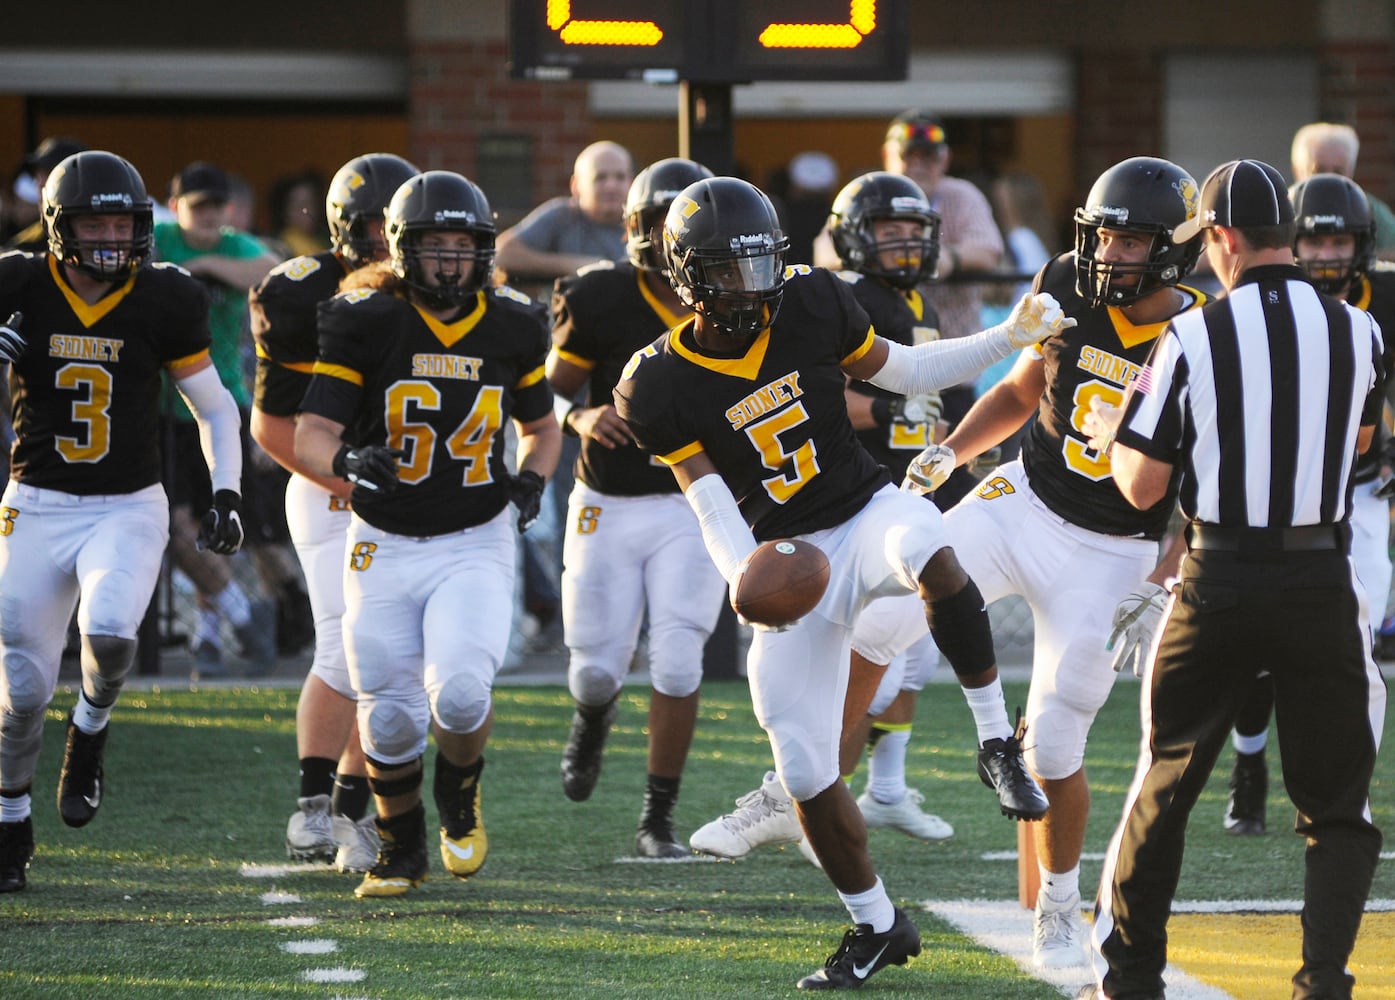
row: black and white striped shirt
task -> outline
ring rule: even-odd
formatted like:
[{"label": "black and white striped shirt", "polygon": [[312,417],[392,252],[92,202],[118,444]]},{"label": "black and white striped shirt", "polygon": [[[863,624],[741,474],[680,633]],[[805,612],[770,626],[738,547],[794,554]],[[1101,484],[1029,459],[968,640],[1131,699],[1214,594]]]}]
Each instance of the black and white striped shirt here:
[{"label": "black and white striped shirt", "polygon": [[1334,524],[1348,519],[1359,427],[1376,423],[1382,402],[1381,333],[1370,314],[1318,293],[1299,267],[1268,265],[1249,269],[1225,298],[1175,317],[1136,384],[1117,437],[1121,443],[1183,470],[1179,501],[1187,518],[1238,528]]}]

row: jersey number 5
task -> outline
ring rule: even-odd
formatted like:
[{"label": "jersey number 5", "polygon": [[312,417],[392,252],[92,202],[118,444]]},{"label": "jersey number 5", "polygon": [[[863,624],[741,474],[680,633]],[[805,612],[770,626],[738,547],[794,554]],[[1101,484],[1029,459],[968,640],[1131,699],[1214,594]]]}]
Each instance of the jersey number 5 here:
[{"label": "jersey number 5", "polygon": [[777,504],[783,504],[821,472],[812,440],[806,440],[793,451],[786,451],[779,438],[779,434],[792,430],[809,419],[802,402],[797,403],[745,427],[745,433],[760,453],[762,465],[778,475],[762,480],[762,484],[770,498]]}]

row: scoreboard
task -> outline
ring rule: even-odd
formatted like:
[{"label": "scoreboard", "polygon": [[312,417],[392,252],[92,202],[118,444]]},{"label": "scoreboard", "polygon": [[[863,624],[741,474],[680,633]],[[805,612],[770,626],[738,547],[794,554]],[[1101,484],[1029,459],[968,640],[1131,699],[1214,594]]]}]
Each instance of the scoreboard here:
[{"label": "scoreboard", "polygon": [[737,83],[764,80],[856,81],[905,79],[907,73],[909,0],[511,0],[509,41],[510,73],[514,78],[542,80],[597,79],[642,80],[657,83]]}]

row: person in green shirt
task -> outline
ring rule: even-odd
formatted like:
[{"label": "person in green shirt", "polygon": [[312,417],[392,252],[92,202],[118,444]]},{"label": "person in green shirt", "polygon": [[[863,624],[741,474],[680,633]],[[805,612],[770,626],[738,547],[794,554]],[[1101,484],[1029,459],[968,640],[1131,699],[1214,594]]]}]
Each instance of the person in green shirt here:
[{"label": "person in green shirt", "polygon": [[[251,342],[247,330],[247,292],[280,260],[253,236],[225,225],[231,191],[227,173],[212,163],[197,161],[183,168],[171,183],[169,206],[176,219],[154,225],[156,258],[185,269],[204,285],[210,296],[211,357],[221,380],[236,401],[241,415],[245,457],[253,454],[247,434],[252,399],[243,361],[244,344]],[[166,411],[173,421],[173,440],[167,461],[171,527],[170,551],[177,567],[194,583],[199,599],[199,619],[190,645],[196,678],[219,677],[229,673],[221,655],[220,625],[227,619],[246,659],[248,676],[263,675],[275,668],[276,650],[276,603],[248,593],[236,582],[226,560],[216,560],[196,545],[198,522],[195,512],[207,508],[208,475],[199,450],[198,429],[178,393],[166,392]],[[261,539],[255,500],[249,495],[244,502],[248,542]],[[252,492],[253,469],[244,468],[244,494]],[[266,561],[253,560],[261,570]]]}]

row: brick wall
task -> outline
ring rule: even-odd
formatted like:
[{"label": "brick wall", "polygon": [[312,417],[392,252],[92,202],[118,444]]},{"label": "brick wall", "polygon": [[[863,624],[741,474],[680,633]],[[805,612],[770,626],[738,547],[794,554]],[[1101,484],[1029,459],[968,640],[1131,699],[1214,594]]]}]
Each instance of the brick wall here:
[{"label": "brick wall", "polygon": [[1321,120],[1347,123],[1355,128],[1362,143],[1355,178],[1366,190],[1389,203],[1395,198],[1395,39],[1377,38],[1373,40],[1333,40],[1323,43],[1318,53],[1319,75],[1319,104]]},{"label": "brick wall", "polygon": [[[415,42],[409,56],[409,134],[412,159],[423,169],[452,169],[474,178],[481,167],[477,154],[480,137],[489,134],[516,134],[530,136],[533,144],[531,197],[524,209],[555,195],[566,194],[575,154],[597,137],[588,110],[585,83],[549,83],[545,85],[508,78],[506,44],[502,38]],[[511,206],[494,206],[504,215]]]},{"label": "brick wall", "polygon": [[1155,51],[1131,50],[1091,51],[1080,55],[1077,70],[1078,90],[1076,188],[1085,193],[1101,173],[1123,159],[1137,155],[1157,155],[1162,148],[1162,116],[1161,97],[1164,85],[1162,55]]}]

